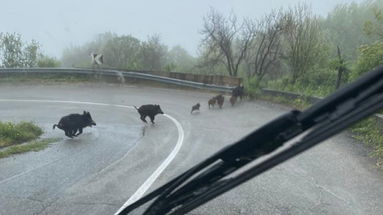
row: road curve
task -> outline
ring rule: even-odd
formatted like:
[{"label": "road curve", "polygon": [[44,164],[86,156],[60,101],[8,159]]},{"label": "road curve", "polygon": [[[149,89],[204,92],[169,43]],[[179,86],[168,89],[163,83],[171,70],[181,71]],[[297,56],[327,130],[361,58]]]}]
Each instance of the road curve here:
[{"label": "road curve", "polygon": [[[4,121],[32,120],[45,129],[45,136],[61,138],[59,142],[42,151],[25,153],[0,160],[0,214],[113,214],[131,197],[170,154],[179,140],[179,131],[172,120],[163,116],[157,116],[155,126],[145,125],[140,121],[135,110],[118,107],[74,103],[0,102],[0,119]],[[190,214],[383,214],[383,175],[374,165],[373,159],[368,158],[368,150],[351,139],[347,133],[342,133],[309,151],[283,164],[191,212]],[[180,122],[184,133],[183,144],[174,158],[149,188],[149,192],[221,148],[234,141],[289,109],[263,102],[243,103],[233,108],[226,104],[222,110],[208,110],[205,103],[213,94],[180,90],[96,83],[86,84],[38,85],[0,85],[0,99],[83,101],[108,104],[135,105],[150,103],[160,104],[164,112]],[[50,126],[58,121],[61,116],[73,112],[80,112],[85,109],[91,112],[98,126],[91,128],[86,128],[84,134],[72,140],[64,137],[62,130],[52,130]],[[190,115],[190,107],[197,102],[203,104],[199,114]]]}]

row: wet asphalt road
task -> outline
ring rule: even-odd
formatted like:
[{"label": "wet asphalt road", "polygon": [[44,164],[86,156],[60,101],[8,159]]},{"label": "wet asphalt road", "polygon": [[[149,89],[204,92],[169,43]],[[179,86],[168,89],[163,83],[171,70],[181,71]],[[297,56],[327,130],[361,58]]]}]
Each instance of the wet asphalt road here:
[{"label": "wet asphalt road", "polygon": [[[177,129],[169,119],[163,116],[157,116],[155,126],[145,125],[140,121],[135,110],[115,107],[78,104],[22,102],[0,102],[0,120],[7,121],[32,120],[44,128],[44,136],[58,138],[60,140],[43,151],[25,153],[0,160],[0,214],[113,214],[137,189],[151,174],[172,150],[177,140]],[[309,151],[283,164],[191,212],[190,214],[383,214],[383,173],[374,166],[374,161],[368,157],[368,150],[349,137],[347,133],[342,133]],[[287,108],[262,102],[246,102],[232,108],[226,102],[222,110],[207,110],[206,102],[213,94],[191,91],[134,86],[93,83],[88,84],[34,85],[21,86],[5,85],[0,86],[0,99],[32,99],[86,101],[128,105],[138,105],[150,103],[161,104],[162,110],[177,119],[182,125],[185,135],[183,146],[175,158],[155,182],[150,190],[154,189],[221,148],[239,139],[251,131],[288,110]],[[81,112],[88,109],[97,123],[96,127],[86,128],[83,135],[74,139],[66,138],[60,129],[52,130],[51,126],[58,121],[61,116],[74,112]],[[198,102],[202,104],[200,114],[190,115],[190,107]]]}]

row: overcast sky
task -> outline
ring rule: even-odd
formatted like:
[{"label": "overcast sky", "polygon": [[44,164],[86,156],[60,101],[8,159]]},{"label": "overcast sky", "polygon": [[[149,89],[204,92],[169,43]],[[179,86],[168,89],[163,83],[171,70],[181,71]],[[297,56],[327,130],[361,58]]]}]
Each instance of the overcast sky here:
[{"label": "overcast sky", "polygon": [[[196,55],[199,42],[201,38],[199,33],[202,26],[202,18],[208,11],[210,6],[225,14],[232,11],[239,16],[257,18],[271,11],[270,10],[297,4],[301,0],[192,0],[188,1],[184,0],[112,0],[108,1],[86,0],[67,0],[63,1],[47,0],[1,0],[0,21],[0,32],[16,32],[21,34],[24,40],[36,39],[42,46],[42,50],[46,54],[61,58],[63,48],[73,45],[80,45],[93,39],[95,35],[108,31],[120,34],[129,34],[142,40],[155,33],[159,34],[163,42],[170,47],[180,45],[188,50],[191,54]],[[311,6],[314,12],[321,15],[326,15],[337,3],[349,3],[353,0],[306,0]],[[354,0],[357,3],[363,0]]]}]

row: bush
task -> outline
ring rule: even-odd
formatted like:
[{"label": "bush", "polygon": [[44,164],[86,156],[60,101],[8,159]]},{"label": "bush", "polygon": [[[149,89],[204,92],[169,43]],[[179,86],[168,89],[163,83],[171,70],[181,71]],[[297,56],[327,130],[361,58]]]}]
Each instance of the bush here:
[{"label": "bush", "polygon": [[18,154],[30,151],[37,151],[41,150],[45,148],[50,144],[58,141],[58,139],[50,138],[48,139],[36,140],[31,142],[27,144],[15,145],[7,147],[5,150],[1,150],[0,153],[0,158],[4,158],[15,154]]},{"label": "bush", "polygon": [[305,77],[299,79],[292,85],[288,77],[284,77],[280,79],[267,82],[267,86],[270,88],[285,91],[293,92],[305,95],[314,96],[320,96],[324,97],[332,93],[335,89],[337,77],[337,71],[329,69],[324,69],[320,70],[316,70],[310,73],[307,73]]},{"label": "bush", "polygon": [[258,96],[260,92],[260,86],[257,84],[259,84],[256,78],[257,77],[252,77],[254,78],[245,79],[244,84],[246,96],[247,94],[251,100],[252,99],[256,98],[257,94]]},{"label": "bush", "polygon": [[351,77],[354,81],[356,79],[364,73],[368,72],[377,67],[378,66],[383,64],[383,42],[377,42],[371,45],[365,45],[360,48],[359,47],[360,56],[358,57],[357,64],[355,69],[352,73]]},{"label": "bush", "polygon": [[377,119],[375,117],[371,117],[369,118],[364,120],[352,127],[352,132],[354,133],[354,137],[358,140],[363,142],[373,148],[373,156],[375,156],[378,160],[377,162],[378,166],[383,166],[383,142],[382,127],[379,123]]},{"label": "bush", "polygon": [[43,56],[39,58],[37,62],[37,66],[40,67],[57,67],[61,66],[61,62],[54,58],[45,56]]},{"label": "bush", "polygon": [[40,135],[44,134],[43,133],[42,129],[33,123],[31,122],[21,122],[17,124],[16,124],[9,122],[5,122],[7,123],[0,122],[0,147],[3,147],[11,145],[18,144],[32,140],[37,139]]}]

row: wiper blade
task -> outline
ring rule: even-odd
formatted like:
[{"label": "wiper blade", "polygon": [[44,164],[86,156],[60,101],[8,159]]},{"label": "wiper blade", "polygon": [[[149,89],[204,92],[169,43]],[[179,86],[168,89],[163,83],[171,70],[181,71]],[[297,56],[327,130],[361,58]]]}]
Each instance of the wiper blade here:
[{"label": "wiper blade", "polygon": [[[302,112],[295,110],[281,116],[263,126],[236,143],[223,149],[166,184],[123,209],[119,214],[127,214],[148,202],[153,201],[143,214],[149,215],[154,214],[184,214],[205,203],[223,193],[306,150],[326,139],[338,133],[353,124],[383,108],[383,66],[365,75],[355,82],[348,85]],[[270,156],[251,167],[250,163],[265,155]],[[299,135],[304,135],[301,139],[288,145],[284,144]]]}]

